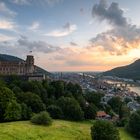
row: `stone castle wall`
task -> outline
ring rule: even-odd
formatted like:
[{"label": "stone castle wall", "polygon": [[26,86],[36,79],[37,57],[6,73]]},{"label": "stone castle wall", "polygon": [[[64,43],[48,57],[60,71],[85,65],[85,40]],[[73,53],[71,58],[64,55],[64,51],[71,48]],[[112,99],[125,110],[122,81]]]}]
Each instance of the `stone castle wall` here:
[{"label": "stone castle wall", "polygon": [[3,75],[13,75],[11,74],[20,75],[24,75],[33,74],[34,72],[35,67],[34,64],[34,57],[32,55],[28,55],[26,59],[26,61],[22,61],[16,62],[17,61],[13,62],[5,61],[0,61],[0,74]]}]

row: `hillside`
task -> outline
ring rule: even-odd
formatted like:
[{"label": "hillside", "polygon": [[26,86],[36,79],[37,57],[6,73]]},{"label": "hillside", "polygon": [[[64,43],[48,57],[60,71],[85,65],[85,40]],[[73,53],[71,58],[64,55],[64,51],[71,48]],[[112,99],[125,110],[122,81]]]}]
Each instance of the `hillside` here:
[{"label": "hillside", "polygon": [[[6,61],[13,62],[17,62],[24,61],[24,60],[15,56],[8,55],[6,54],[0,54],[0,61]],[[38,73],[38,74],[40,73],[43,74],[41,73],[46,74],[51,74],[49,72],[37,66],[35,66],[36,73]]]},{"label": "hillside", "polygon": [[140,59],[137,60],[133,63],[129,65],[115,68],[109,71],[104,72],[103,75],[106,76],[115,76],[123,78],[133,79],[136,80],[140,80]]},{"label": "hillside", "polygon": [[[90,131],[90,127],[92,126],[93,122],[91,121],[78,122],[74,122],[58,120],[54,120],[53,125],[48,127],[46,126],[42,126],[34,125],[27,121],[17,122],[4,123],[0,123],[0,140],[91,140]],[[128,134],[123,128],[121,128],[119,129],[121,140],[136,140]]]}]

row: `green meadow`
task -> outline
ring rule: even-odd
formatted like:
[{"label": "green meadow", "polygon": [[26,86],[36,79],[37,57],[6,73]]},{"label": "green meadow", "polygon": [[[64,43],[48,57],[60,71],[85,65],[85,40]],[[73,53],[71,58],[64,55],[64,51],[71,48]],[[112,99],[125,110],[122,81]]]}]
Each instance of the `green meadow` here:
[{"label": "green meadow", "polygon": [[[92,121],[76,122],[65,121],[59,120],[55,120],[52,125],[53,126],[44,126],[34,125],[32,124],[28,121],[24,121],[5,123],[1,123],[0,126],[0,140],[91,140],[90,133],[90,127],[91,127],[93,123]],[[126,132],[123,128],[119,128],[121,139],[122,140],[136,140]]]}]

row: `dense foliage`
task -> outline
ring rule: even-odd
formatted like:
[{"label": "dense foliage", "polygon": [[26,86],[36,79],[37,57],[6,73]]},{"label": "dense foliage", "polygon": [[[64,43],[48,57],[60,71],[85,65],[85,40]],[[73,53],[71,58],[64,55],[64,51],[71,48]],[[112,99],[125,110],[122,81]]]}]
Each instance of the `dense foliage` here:
[{"label": "dense foliage", "polygon": [[127,130],[137,137],[138,138],[140,139],[140,110],[139,110],[135,112],[131,114],[131,115],[128,122],[127,126]]},{"label": "dense foliage", "polygon": [[51,105],[47,107],[47,110],[52,118],[55,119],[59,119],[63,118],[63,114],[61,108],[59,106],[53,105]]},{"label": "dense foliage", "polygon": [[77,101],[73,98],[67,97],[62,97],[60,98],[59,98],[57,102],[58,106],[62,109],[64,115],[64,119],[73,120],[83,120],[84,118],[84,113],[81,108]]},{"label": "dense foliage", "polygon": [[22,110],[21,109],[21,105],[14,100],[12,101],[10,101],[7,105],[6,110],[4,115],[4,119],[8,121],[13,121],[22,119],[21,118],[21,114]]},{"label": "dense foliage", "polygon": [[97,107],[95,105],[91,104],[89,104],[85,109],[84,114],[86,119],[95,119],[97,111]]},{"label": "dense foliage", "polygon": [[114,97],[108,101],[109,106],[110,105],[114,112],[118,114],[119,112],[119,110],[122,104],[122,101],[120,97]]},{"label": "dense foliage", "polygon": [[91,128],[91,135],[93,140],[120,140],[119,133],[117,129],[113,124],[107,121],[96,121]]},{"label": "dense foliage", "polygon": [[18,76],[12,75],[11,77],[7,77],[6,80],[2,79],[0,81],[0,120],[1,122],[6,121],[27,120],[31,118],[33,114],[42,112],[43,111],[47,111],[49,112],[51,117],[55,119],[59,119],[74,120],[76,121],[86,119],[95,119],[96,113],[96,112],[100,106],[100,102],[103,95],[103,94],[91,92],[91,93],[84,94],[80,85],[70,82],[66,82],[58,80],[59,81],[50,81],[46,80],[42,81],[33,81],[21,80]]},{"label": "dense foliage", "polygon": [[[50,124],[46,121],[51,121],[51,117],[54,119],[61,119],[78,121],[86,119],[95,119],[97,111],[102,110],[109,114],[119,114],[119,120],[117,123],[118,126],[124,126],[127,122],[130,113],[128,107],[127,109],[126,103],[122,101],[119,97],[115,97],[110,100],[106,105],[101,105],[102,98],[104,94],[96,92],[91,92],[83,93],[81,86],[77,84],[70,82],[65,82],[60,80],[56,81],[50,81],[46,80],[42,81],[30,81],[22,80],[16,76],[11,76],[11,78],[4,81],[0,80],[0,122],[8,121],[27,120],[31,119],[33,123],[44,124]],[[35,117],[34,114],[38,114]],[[50,115],[49,117],[48,112]],[[102,123],[101,126],[102,128]]]}]

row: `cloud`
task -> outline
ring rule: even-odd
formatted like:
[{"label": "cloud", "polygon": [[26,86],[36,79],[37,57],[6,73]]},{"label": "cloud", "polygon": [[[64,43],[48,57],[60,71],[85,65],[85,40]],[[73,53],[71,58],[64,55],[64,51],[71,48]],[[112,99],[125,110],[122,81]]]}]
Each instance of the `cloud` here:
[{"label": "cloud", "polygon": [[33,4],[46,5],[46,4],[50,6],[52,6],[59,3],[63,2],[63,0],[8,0],[11,2],[18,5],[29,5]]},{"label": "cloud", "polygon": [[70,45],[74,46],[78,46],[78,44],[74,42],[70,42]]},{"label": "cloud", "polygon": [[50,53],[55,52],[60,50],[61,48],[57,46],[54,46],[43,41],[30,41],[27,37],[23,36],[21,36],[19,40],[18,38],[18,46],[23,47],[24,47],[30,51],[37,52]]},{"label": "cloud", "polygon": [[[79,60],[67,60],[65,63],[66,65],[74,67],[77,66],[86,66],[93,65],[93,62],[89,62],[88,60],[81,60],[83,61]],[[95,64],[95,63],[94,62],[94,64]]]},{"label": "cloud", "polygon": [[46,4],[49,4],[51,6],[58,3],[60,3],[64,0],[43,0],[48,3]]},{"label": "cloud", "polygon": [[15,27],[16,26],[14,22],[6,20],[0,20],[0,29],[7,30],[13,30]]},{"label": "cloud", "polygon": [[40,25],[39,22],[33,22],[31,26],[28,28],[31,30],[37,30],[38,29]]},{"label": "cloud", "polygon": [[95,37],[90,40],[91,42],[91,48],[100,46],[103,50],[108,52],[112,55],[121,55],[126,54],[132,49],[140,47],[140,28],[135,25],[133,25],[130,23],[128,21],[126,17],[124,17],[124,11],[120,8],[118,3],[114,2],[113,2],[109,5],[108,6],[107,0],[100,0],[100,2],[99,3],[94,5],[92,10],[92,14],[93,18],[97,18],[100,21],[104,21],[104,20],[109,23],[112,27],[112,29],[105,32],[103,32],[99,34]]},{"label": "cloud", "polygon": [[62,29],[57,29],[50,32],[44,35],[47,35],[45,36],[58,37],[62,37],[67,36],[77,30],[77,26],[74,24],[71,25],[70,23],[66,23],[63,27]]},{"label": "cloud", "polygon": [[16,4],[21,5],[29,4],[29,1],[31,0],[12,0],[11,2]]},{"label": "cloud", "polygon": [[13,37],[1,34],[0,35],[0,42],[4,42],[14,40],[16,38]]},{"label": "cloud", "polygon": [[126,26],[127,24],[127,19],[123,16],[123,12],[125,12],[120,8],[118,3],[114,2],[113,1],[109,7],[107,4],[107,0],[100,0],[99,4],[95,4],[93,7],[92,12],[93,17],[96,17],[101,20],[106,20],[110,23],[117,26]]},{"label": "cloud", "polygon": [[7,17],[13,17],[17,15],[17,13],[11,10],[6,6],[4,2],[0,2],[0,16],[4,18]]},{"label": "cloud", "polygon": [[11,30],[11,31],[15,29],[17,25],[16,24],[14,21],[14,17],[18,14],[17,13],[9,9],[4,2],[0,2],[0,29],[5,30]]}]

